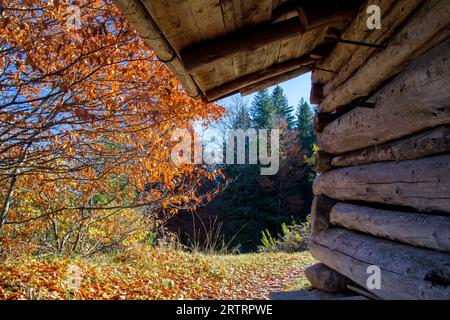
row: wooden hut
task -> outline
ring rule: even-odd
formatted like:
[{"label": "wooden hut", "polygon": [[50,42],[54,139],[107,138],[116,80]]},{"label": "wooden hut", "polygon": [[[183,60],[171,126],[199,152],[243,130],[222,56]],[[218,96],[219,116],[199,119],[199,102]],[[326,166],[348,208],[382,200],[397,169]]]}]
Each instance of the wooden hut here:
[{"label": "wooden hut", "polygon": [[[311,101],[319,105],[316,117],[316,133],[320,151],[317,160],[318,176],[315,181],[310,252],[322,263],[308,270],[307,275],[315,287],[328,291],[337,291],[349,287],[364,290],[381,299],[450,299],[450,0],[214,0],[113,0],[150,47],[180,80],[189,94],[209,102],[238,93],[245,95],[305,73],[312,71]],[[380,285],[368,285],[373,265],[380,271]]]}]

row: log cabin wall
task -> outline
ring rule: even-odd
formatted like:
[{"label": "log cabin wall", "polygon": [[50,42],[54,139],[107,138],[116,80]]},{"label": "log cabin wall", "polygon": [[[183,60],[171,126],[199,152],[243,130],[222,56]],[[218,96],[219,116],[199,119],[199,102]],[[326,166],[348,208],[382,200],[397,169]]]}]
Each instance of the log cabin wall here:
[{"label": "log cabin wall", "polygon": [[[310,251],[322,264],[309,270],[306,274],[316,288],[329,291],[339,291],[347,281],[381,299],[450,299],[450,41],[449,34],[450,1],[443,0],[415,1],[379,1],[382,12],[382,30],[369,33],[356,17],[350,38],[364,43],[383,44],[383,48],[377,48],[339,43],[328,56],[317,64],[324,69],[335,69],[337,73],[315,71],[312,76],[313,86],[311,99],[320,104],[316,120],[316,133],[320,150],[317,161],[317,169],[320,173],[315,180]],[[367,283],[372,265],[380,267],[381,288],[368,288]]]}]

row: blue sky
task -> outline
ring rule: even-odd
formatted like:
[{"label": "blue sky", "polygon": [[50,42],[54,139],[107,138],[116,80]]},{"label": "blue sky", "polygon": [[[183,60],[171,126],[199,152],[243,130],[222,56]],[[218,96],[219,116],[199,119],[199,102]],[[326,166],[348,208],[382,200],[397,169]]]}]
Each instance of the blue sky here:
[{"label": "blue sky", "polygon": [[[284,91],[289,101],[289,104],[296,107],[302,96],[306,101],[310,102],[311,77],[311,73],[308,73],[293,79],[280,84]],[[232,97],[221,100],[218,104],[224,104],[224,105],[228,104]],[[255,94],[254,94],[244,97],[244,99],[248,99],[250,103]],[[270,87],[269,89],[270,91],[274,88]]]}]

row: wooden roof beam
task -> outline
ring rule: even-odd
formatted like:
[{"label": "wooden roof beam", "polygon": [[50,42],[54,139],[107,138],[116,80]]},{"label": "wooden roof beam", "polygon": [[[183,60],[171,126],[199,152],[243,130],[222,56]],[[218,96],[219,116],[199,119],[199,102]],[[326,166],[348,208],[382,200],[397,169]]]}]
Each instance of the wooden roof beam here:
[{"label": "wooden roof beam", "polygon": [[312,69],[308,67],[300,67],[290,71],[261,81],[250,85],[239,90],[242,96],[246,96],[263,89],[269,87],[273,86],[279,83],[284,82],[309,72]]},{"label": "wooden roof beam", "polygon": [[266,69],[249,74],[227,83],[206,91],[205,95],[208,101],[213,101],[221,98],[231,93],[235,93],[240,89],[246,87],[250,85],[273,77],[291,71],[295,69],[313,64],[317,61],[317,59],[311,58],[309,54],[304,56],[287,61],[270,67]]},{"label": "wooden roof beam", "polygon": [[159,59],[166,63],[178,79],[179,79],[190,96],[195,97],[199,97],[202,93],[192,77],[186,70],[177,55],[175,51],[168,42],[154,20],[139,0],[113,0],[114,4],[118,7],[124,16],[140,35],[143,39],[144,43],[154,51]]},{"label": "wooden roof beam", "polygon": [[[187,71],[193,73],[204,65],[222,59],[229,58],[237,54],[254,51],[273,42],[291,38],[310,30],[328,25],[337,21],[347,20],[355,15],[356,11],[353,9],[343,9],[332,14],[322,15],[318,13],[313,14],[306,11],[302,11],[307,18],[307,24],[305,27],[305,20],[298,17],[271,24],[269,23],[231,33],[223,37],[202,42],[182,50],[180,56]],[[313,20],[309,17],[315,16]]]}]

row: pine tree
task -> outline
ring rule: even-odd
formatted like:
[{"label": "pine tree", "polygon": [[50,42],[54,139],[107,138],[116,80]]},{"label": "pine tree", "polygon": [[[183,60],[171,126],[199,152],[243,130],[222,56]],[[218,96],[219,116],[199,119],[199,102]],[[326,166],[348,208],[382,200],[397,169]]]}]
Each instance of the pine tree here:
[{"label": "pine tree", "polygon": [[274,112],[278,119],[282,120],[281,119],[285,120],[289,128],[293,128],[295,120],[293,114],[293,107],[289,105],[288,100],[284,93],[283,89],[278,85],[274,89],[271,96],[273,104]]},{"label": "pine tree", "polygon": [[300,139],[301,146],[307,151],[309,157],[312,153],[313,145],[315,142],[313,131],[314,121],[313,116],[314,118],[313,112],[308,102],[302,98],[300,102],[298,107],[297,120],[297,127],[299,131]]},{"label": "pine tree", "polygon": [[252,100],[251,112],[253,123],[256,128],[268,128],[271,122],[273,115],[273,102],[270,95],[268,90],[265,89],[258,92],[255,97],[253,101]]}]

